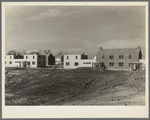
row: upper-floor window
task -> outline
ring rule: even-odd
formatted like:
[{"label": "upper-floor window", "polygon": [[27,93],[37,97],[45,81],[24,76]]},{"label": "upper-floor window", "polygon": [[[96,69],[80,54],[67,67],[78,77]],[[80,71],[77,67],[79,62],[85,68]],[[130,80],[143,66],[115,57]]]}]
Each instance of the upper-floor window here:
[{"label": "upper-floor window", "polygon": [[12,64],[11,60],[9,63],[10,64]]},{"label": "upper-floor window", "polygon": [[111,62],[110,61],[109,66],[114,66],[114,64],[115,63]]},{"label": "upper-floor window", "polygon": [[78,59],[78,56],[75,56],[75,59]]},{"label": "upper-floor window", "polygon": [[104,57],[106,56],[102,55],[102,59],[106,58]]},{"label": "upper-floor window", "polygon": [[35,65],[35,62],[33,60],[32,65]]},{"label": "upper-floor window", "polygon": [[26,56],[26,59],[28,59],[28,56]]},{"label": "upper-floor window", "polygon": [[114,59],[114,55],[110,55],[109,58],[110,59]]},{"label": "upper-floor window", "polygon": [[132,55],[129,55],[129,59],[132,59]]},{"label": "upper-floor window", "polygon": [[12,57],[13,56],[10,56],[10,60]]},{"label": "upper-floor window", "polygon": [[5,63],[6,65],[6,60]]},{"label": "upper-floor window", "polygon": [[124,66],[124,64],[125,63],[121,62],[119,64],[120,68],[122,66]]},{"label": "upper-floor window", "polygon": [[66,62],[66,66],[69,66],[70,63],[68,62]]},{"label": "upper-floor window", "polygon": [[35,56],[33,56],[33,59],[35,59]]},{"label": "upper-floor window", "polygon": [[67,56],[67,59],[69,59],[69,56]]},{"label": "upper-floor window", "polygon": [[75,66],[78,66],[78,62],[75,62]]},{"label": "upper-floor window", "polygon": [[124,55],[119,55],[119,59],[124,59]]}]

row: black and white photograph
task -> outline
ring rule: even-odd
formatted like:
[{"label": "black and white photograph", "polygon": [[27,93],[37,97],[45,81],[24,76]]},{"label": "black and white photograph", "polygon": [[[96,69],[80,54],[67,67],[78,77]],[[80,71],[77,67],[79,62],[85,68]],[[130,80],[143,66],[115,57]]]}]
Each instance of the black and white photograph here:
[{"label": "black and white photograph", "polygon": [[[3,73],[2,86],[3,98],[2,98],[5,118],[16,118],[22,114],[24,108],[30,107],[33,112],[41,107],[44,109],[51,109],[54,113],[53,108],[57,111],[56,118],[60,107],[60,114],[57,116],[61,116],[61,112],[65,107],[67,112],[73,110],[80,111],[80,108],[83,108],[83,112],[91,108],[91,112],[86,112],[87,116],[95,116],[96,112],[92,114],[92,109],[100,109],[104,112],[114,109],[110,107],[113,107],[127,110],[127,116],[134,115],[148,117],[148,97],[149,91],[148,80],[149,82],[148,73],[149,68],[148,59],[148,52],[149,47],[148,42],[148,2],[126,2],[122,3],[108,2],[109,3],[101,2],[74,2],[70,3],[66,2],[50,2],[46,3],[38,2],[2,2],[2,65]],[[15,108],[23,110],[19,113],[13,112]],[[133,108],[135,108],[138,112],[131,114]],[[49,111],[45,112],[50,116]],[[100,115],[96,115],[95,117],[100,117]],[[7,112],[11,114],[6,115]]]}]

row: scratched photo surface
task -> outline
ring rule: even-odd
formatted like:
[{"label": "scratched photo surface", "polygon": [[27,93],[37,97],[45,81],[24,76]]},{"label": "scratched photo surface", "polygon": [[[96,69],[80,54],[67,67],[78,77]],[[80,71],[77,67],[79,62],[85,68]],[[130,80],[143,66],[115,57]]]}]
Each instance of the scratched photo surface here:
[{"label": "scratched photo surface", "polygon": [[146,46],[145,39],[146,39],[145,32],[145,6],[18,6],[20,5],[12,6],[5,6],[5,54],[5,106],[42,106],[46,105],[69,106],[145,106],[145,84],[146,86],[145,75],[146,70],[145,67],[145,44]]}]

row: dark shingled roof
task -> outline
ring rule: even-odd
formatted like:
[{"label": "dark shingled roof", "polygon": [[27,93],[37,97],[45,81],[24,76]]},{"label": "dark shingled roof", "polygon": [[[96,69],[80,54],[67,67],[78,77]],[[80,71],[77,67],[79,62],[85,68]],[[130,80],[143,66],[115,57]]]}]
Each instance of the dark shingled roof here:
[{"label": "dark shingled roof", "polygon": [[135,54],[139,54],[140,50],[141,50],[140,47],[136,47],[138,48],[130,48],[116,49],[104,49],[100,48],[97,53],[97,54],[101,54],[102,56],[102,54],[109,55],[113,54],[114,55],[122,55],[120,54],[126,55],[133,54],[131,55]]}]

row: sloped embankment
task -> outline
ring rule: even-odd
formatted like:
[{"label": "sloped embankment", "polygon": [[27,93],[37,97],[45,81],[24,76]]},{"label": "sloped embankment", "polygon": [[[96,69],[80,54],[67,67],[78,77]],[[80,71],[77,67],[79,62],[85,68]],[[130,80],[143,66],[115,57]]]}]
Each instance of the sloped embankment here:
[{"label": "sloped embankment", "polygon": [[[5,101],[6,105],[134,105],[134,103],[132,102],[127,102],[127,100],[131,101],[130,100],[133,95],[137,96],[139,94],[135,90],[129,87],[127,83],[128,79],[127,72],[123,71],[107,71],[95,72],[91,72],[91,70],[85,71],[84,72],[79,69],[75,70],[66,70],[48,69],[44,69],[40,68],[42,69],[25,69],[18,71],[21,73],[17,74],[13,74],[10,78],[11,69],[6,75],[6,82],[5,86],[6,90]],[[14,72],[17,70],[13,71]]]}]

